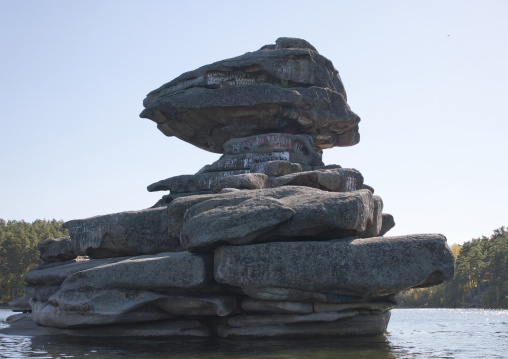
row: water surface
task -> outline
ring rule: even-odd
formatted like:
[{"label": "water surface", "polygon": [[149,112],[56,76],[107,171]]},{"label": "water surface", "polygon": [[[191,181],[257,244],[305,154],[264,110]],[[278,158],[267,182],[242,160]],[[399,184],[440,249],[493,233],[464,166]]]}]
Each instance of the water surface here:
[{"label": "water surface", "polygon": [[[340,338],[285,340],[220,340],[142,339],[136,340],[123,338],[102,340],[81,338],[59,337],[45,337],[0,336],[0,358],[117,358],[121,357],[154,359],[163,358],[177,359],[182,358],[224,358],[277,359],[306,358],[310,359],[325,358],[478,358],[508,358],[508,310],[418,309],[394,309],[386,335],[366,338]],[[6,326],[5,320],[12,312],[0,309],[0,327]]]}]

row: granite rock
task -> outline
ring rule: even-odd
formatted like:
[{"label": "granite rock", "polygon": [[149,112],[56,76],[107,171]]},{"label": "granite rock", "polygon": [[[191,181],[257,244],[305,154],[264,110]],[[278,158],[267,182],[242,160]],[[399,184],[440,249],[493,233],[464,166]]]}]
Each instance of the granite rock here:
[{"label": "granite rock", "polygon": [[[358,125],[360,118],[351,111],[346,101],[346,93],[338,73],[330,61],[310,48],[279,47],[277,45],[234,58],[217,62],[183,74],[170,82],[149,93],[144,101],[145,109],[139,117],[152,119],[166,136],[175,136],[198,147],[212,152],[223,153],[225,144],[229,139],[274,132],[307,134],[311,136],[317,149],[329,148],[335,146],[350,146],[359,142]],[[300,43],[299,38],[294,44]]]},{"label": "granite rock", "polygon": [[233,170],[231,171],[209,172],[194,174],[196,175],[180,175],[161,180],[150,185],[147,188],[149,192],[160,191],[169,191],[176,194],[183,193],[202,192],[211,190],[211,184],[215,181],[221,178],[240,174],[249,173],[249,170]]},{"label": "granite rock", "polygon": [[[454,257],[447,245],[445,237],[438,234],[422,234],[393,237],[380,237],[332,242],[303,242],[269,243],[244,246],[224,246],[215,250],[215,278],[217,282],[239,287],[253,299],[267,299],[262,293],[269,293],[280,288],[282,294],[300,291],[347,296],[376,297],[391,295],[410,288],[431,286],[453,278],[454,268]],[[280,300],[299,300],[287,294],[289,298]]]},{"label": "granite rock", "polygon": [[8,302],[8,305],[10,309],[14,312],[27,312],[31,311],[31,308],[29,303],[30,299],[31,298],[25,295],[20,297],[15,298]]},{"label": "granite rock", "polygon": [[384,213],[382,215],[382,224],[381,229],[379,235],[381,236],[385,235],[388,231],[394,227],[395,225],[394,217],[390,214]]},{"label": "granite rock", "polygon": [[300,186],[311,187],[333,192],[346,192],[355,191],[363,187],[363,177],[360,172],[354,169],[348,169],[338,168],[336,169],[323,169],[311,171],[307,171],[285,175],[274,179],[274,185],[279,186],[291,185]]},{"label": "granite rock", "polygon": [[263,337],[298,337],[321,336],[332,336],[341,337],[373,335],[382,335],[386,330],[390,316],[390,311],[385,313],[365,315],[357,315],[332,321],[324,322],[322,321],[272,325],[231,326],[226,324],[218,325],[216,329],[218,336],[227,338],[242,337],[258,338]]},{"label": "granite rock", "polygon": [[248,313],[292,313],[307,314],[313,312],[313,303],[294,302],[282,301],[277,301],[257,300],[246,297],[242,300],[241,304],[241,308]]},{"label": "granite rock", "polygon": [[224,188],[247,189],[260,189],[268,187],[273,187],[269,178],[266,174],[258,173],[247,173],[220,178],[216,180],[211,183],[211,188],[213,192],[219,192]]},{"label": "granite rock", "polygon": [[71,260],[77,257],[75,245],[74,241],[72,241],[70,237],[62,237],[64,238],[52,239],[48,239],[38,243],[38,248],[40,252],[40,257],[43,261],[48,262],[62,262],[66,261]]},{"label": "granite rock", "polygon": [[[364,190],[344,193],[328,192],[313,188],[294,186],[286,186],[278,188],[231,192],[212,195],[192,196],[176,199],[168,205],[169,225],[169,235],[173,238],[180,238],[185,249],[189,251],[203,251],[210,250],[222,243],[245,244],[265,241],[306,239],[310,237],[319,240],[346,237],[363,232],[372,221],[374,203],[370,191]],[[259,216],[263,213],[269,217],[272,210],[275,218],[261,221]]]},{"label": "granite rock", "polygon": [[302,166],[298,163],[294,163],[287,161],[278,160],[276,161],[271,161],[259,164],[255,166],[251,167],[251,172],[258,173],[263,173],[271,177],[278,177],[288,175],[294,173],[302,172]]},{"label": "granite rock", "polygon": [[65,222],[63,227],[68,229],[71,238],[74,242],[77,255],[86,255],[92,258],[100,258],[150,254],[183,250],[179,242],[167,236],[168,220],[165,208],[152,208],[139,211],[124,212]]}]

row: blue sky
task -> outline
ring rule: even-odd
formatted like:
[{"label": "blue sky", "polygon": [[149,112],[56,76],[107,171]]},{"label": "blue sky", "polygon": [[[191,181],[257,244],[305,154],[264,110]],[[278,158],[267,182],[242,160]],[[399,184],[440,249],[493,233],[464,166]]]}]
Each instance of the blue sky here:
[{"label": "blue sky", "polygon": [[353,147],[324,150],[324,162],[358,169],[384,200],[385,211],[394,215],[397,224],[390,235],[439,232],[447,236],[450,244],[489,234],[494,229],[507,224],[508,174],[506,155],[508,75],[508,49],[506,45],[508,1],[248,1],[0,1],[0,149],[2,156],[0,183],[0,218],[32,221],[38,218],[70,220],[115,212],[148,208],[163,194],[146,192],[147,184],[176,175],[194,173],[220,156],[196,148],[175,138],[165,137],[150,120],[138,118],[145,94],[185,72],[212,62],[253,51],[281,36],[305,38],[334,63],[341,74],[352,110],[360,116],[361,143]]}]

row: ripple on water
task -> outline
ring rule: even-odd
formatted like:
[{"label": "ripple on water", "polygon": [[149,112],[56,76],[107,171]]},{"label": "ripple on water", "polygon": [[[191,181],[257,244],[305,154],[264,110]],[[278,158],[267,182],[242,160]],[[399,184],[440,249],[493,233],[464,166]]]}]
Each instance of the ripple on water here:
[{"label": "ripple on water", "polygon": [[[315,339],[291,340],[215,340],[141,339],[137,340],[117,338],[102,340],[88,338],[0,336],[0,358],[116,358],[121,357],[154,359],[163,358],[175,359],[192,358],[225,359],[229,358],[242,359],[269,359],[363,358],[367,359],[422,358],[505,358],[508,351],[508,311],[448,309],[394,309],[386,336],[365,338]],[[12,312],[0,309],[0,326],[6,326],[5,319]]]}]

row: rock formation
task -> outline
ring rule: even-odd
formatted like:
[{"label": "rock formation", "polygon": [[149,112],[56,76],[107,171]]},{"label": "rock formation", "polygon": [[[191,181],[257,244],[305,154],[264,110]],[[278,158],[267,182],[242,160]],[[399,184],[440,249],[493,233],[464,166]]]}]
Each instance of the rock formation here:
[{"label": "rock formation", "polygon": [[43,263],[24,276],[34,322],[43,326],[72,329],[78,334],[90,327],[109,326],[126,335],[136,335],[141,327],[153,335],[239,337],[379,335],[386,330],[395,294],[410,288],[436,285],[453,277],[454,259],[443,235],[421,234],[392,237],[383,237],[395,224],[392,216],[383,212],[383,201],[365,181],[360,171],[322,163],[321,150],[335,146],[350,146],[359,142],[358,117],[350,110],[340,77],[330,61],[318,53],[312,45],[301,39],[281,38],[257,51],[202,67],[182,75],[148,94],[141,117],[152,119],[164,134],[177,137],[203,149],[224,155],[192,175],[182,175],[158,181],[148,186],[148,191],[168,191],[153,208],[65,222],[70,237],[44,240],[39,246]]}]

